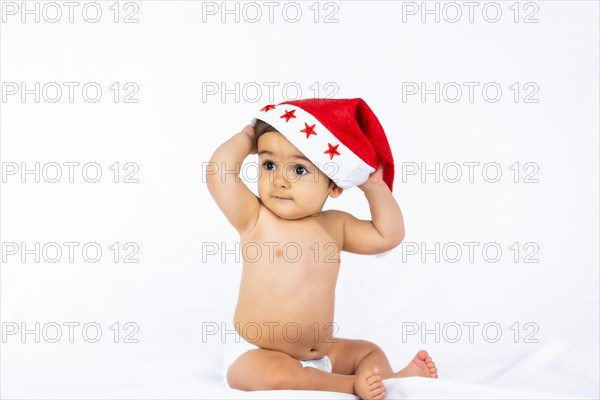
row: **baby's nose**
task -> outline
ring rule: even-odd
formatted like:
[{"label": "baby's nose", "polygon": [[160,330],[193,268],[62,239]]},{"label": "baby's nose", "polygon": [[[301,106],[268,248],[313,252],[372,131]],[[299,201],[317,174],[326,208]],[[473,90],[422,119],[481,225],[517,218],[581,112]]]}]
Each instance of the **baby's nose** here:
[{"label": "baby's nose", "polygon": [[274,177],[274,184],[282,187],[286,187],[290,184],[289,183],[285,175],[285,170],[282,168],[275,172]]}]

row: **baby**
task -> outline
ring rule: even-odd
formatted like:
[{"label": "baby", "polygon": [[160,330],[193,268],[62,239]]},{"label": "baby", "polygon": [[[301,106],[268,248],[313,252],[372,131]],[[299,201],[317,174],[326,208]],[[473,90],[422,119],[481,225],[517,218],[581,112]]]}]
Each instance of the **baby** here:
[{"label": "baby", "polygon": [[[404,369],[394,372],[382,350],[372,342],[335,337],[334,298],[341,251],[362,254],[375,254],[388,251],[400,244],[404,237],[404,223],[400,208],[392,195],[393,163],[387,142],[377,119],[362,99],[307,99],[266,106],[259,112],[253,122],[220,146],[209,161],[226,173],[206,173],[206,180],[210,193],[228,220],[239,233],[244,260],[238,303],[234,315],[234,325],[241,338],[240,343],[231,343],[225,359],[224,373],[230,387],[242,390],[274,390],[287,389],[333,391],[355,394],[364,399],[383,399],[385,395],[382,379],[415,376],[437,378],[437,369],[426,351],[421,349]],[[371,209],[372,221],[360,220],[343,211],[322,209],[328,197],[337,198],[346,189],[354,186],[363,191]],[[239,179],[241,164],[249,154],[259,154],[258,198]]]}]

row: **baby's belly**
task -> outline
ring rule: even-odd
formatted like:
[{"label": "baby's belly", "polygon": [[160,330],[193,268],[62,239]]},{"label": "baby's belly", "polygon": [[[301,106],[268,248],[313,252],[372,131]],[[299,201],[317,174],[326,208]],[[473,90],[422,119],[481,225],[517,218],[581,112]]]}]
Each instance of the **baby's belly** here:
[{"label": "baby's belly", "polygon": [[335,281],[330,285],[313,282],[310,286],[283,287],[271,288],[267,291],[267,286],[246,285],[242,282],[238,303],[234,317],[235,328],[243,338],[262,348],[284,352],[295,358],[302,360],[321,358],[329,352],[331,346],[334,342],[334,335],[337,330],[334,321],[334,295]]}]

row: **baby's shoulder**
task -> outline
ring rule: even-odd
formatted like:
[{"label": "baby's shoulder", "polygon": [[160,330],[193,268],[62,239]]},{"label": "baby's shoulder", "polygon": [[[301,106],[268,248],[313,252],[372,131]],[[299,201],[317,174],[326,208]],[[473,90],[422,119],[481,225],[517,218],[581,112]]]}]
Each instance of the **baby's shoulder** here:
[{"label": "baby's shoulder", "polygon": [[352,215],[349,213],[344,211],[332,209],[328,209],[330,210],[326,210],[322,211],[322,215],[325,217],[335,219],[339,219],[346,218]]},{"label": "baby's shoulder", "polygon": [[352,214],[339,210],[326,210],[321,212],[321,223],[320,221],[321,228],[325,230],[330,237],[334,238],[338,245],[340,249],[343,248],[344,236],[344,221]]},{"label": "baby's shoulder", "polygon": [[324,221],[328,224],[333,224],[337,225],[339,224],[343,225],[343,224],[348,218],[352,218],[351,214],[347,212],[339,210],[326,210],[321,213],[321,215]]}]

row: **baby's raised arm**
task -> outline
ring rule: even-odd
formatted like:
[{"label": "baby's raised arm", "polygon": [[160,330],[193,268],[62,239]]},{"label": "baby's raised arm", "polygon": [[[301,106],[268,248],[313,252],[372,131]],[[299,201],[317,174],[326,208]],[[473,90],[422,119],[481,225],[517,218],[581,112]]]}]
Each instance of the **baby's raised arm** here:
[{"label": "baby's raised arm", "polygon": [[236,134],[216,149],[211,158],[207,168],[205,177],[209,192],[229,221],[240,234],[255,225],[258,217],[259,207],[259,200],[243,182],[239,176],[241,165],[246,157],[250,154],[256,154],[256,140],[252,126],[248,125],[240,132]]},{"label": "baby's raised arm", "polygon": [[358,219],[348,213],[341,211],[336,211],[343,220],[344,234],[343,251],[360,254],[378,254],[392,249],[400,244],[403,240],[405,235],[404,222],[401,210],[388,187],[382,180],[382,171],[381,167],[373,173],[365,183],[359,186],[364,193],[368,201],[372,216],[372,221]]}]

